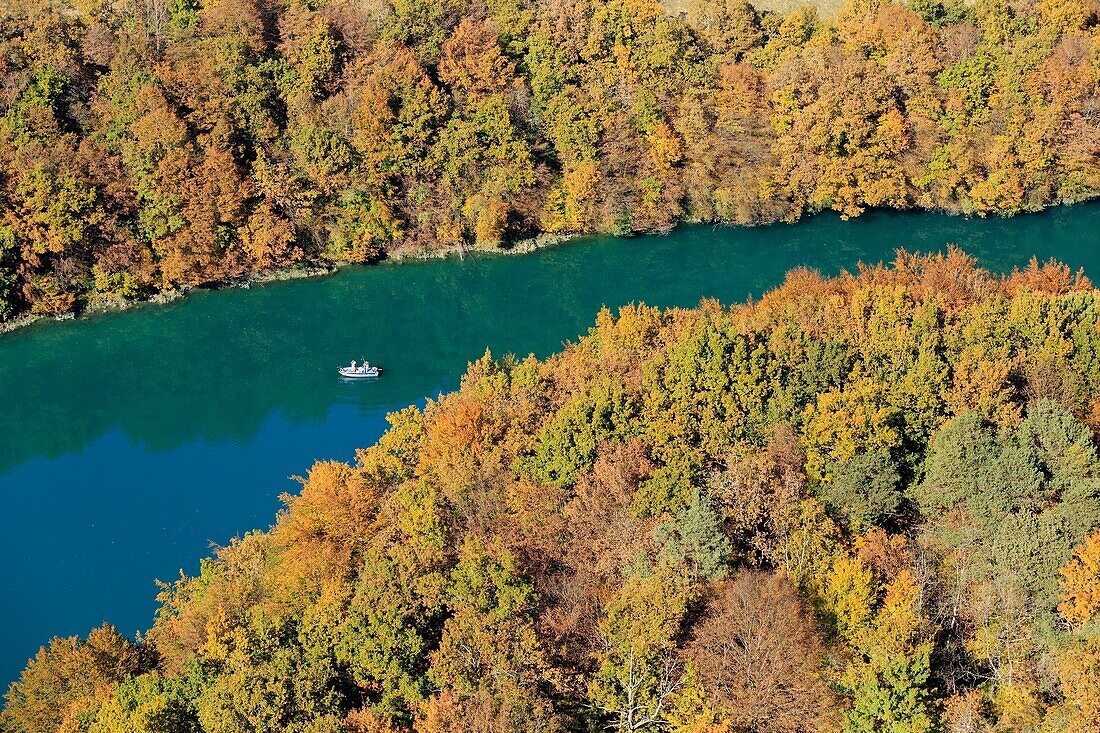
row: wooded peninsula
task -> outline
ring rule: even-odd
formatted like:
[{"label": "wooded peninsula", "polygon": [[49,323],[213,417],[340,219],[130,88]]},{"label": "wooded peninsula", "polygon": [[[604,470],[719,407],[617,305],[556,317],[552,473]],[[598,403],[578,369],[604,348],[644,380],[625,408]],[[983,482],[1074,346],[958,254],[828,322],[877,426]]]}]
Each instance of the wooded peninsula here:
[{"label": "wooded peninsula", "polygon": [[826,21],[809,7],[782,14],[732,0],[694,0],[665,6],[650,0],[6,0],[0,17],[0,322],[21,314],[48,315],[294,266],[369,261],[401,253],[509,246],[532,235],[662,230],[684,220],[752,224],[791,220],[827,208],[852,217],[870,207],[938,209],[966,214],[1012,214],[1095,197],[1100,189],[1100,106],[1097,45],[1100,7],[1095,0],[975,0],[852,1]]},{"label": "wooded peninsula", "polygon": [[547,360],[485,357],[470,365],[458,391],[390,415],[390,430],[353,463],[317,462],[269,531],[249,533],[202,562],[199,574],[164,585],[156,624],[135,643],[107,625],[82,638],[57,638],[41,650],[8,692],[0,728],[11,733],[524,733],[580,732],[771,733],[1096,732],[1100,709],[1100,294],[1083,276],[1052,262],[999,278],[955,248],[939,256],[898,255],[897,262],[830,279],[799,269],[759,301],[730,308],[705,300],[698,308],[661,310],[639,305],[601,312],[587,335]]}]

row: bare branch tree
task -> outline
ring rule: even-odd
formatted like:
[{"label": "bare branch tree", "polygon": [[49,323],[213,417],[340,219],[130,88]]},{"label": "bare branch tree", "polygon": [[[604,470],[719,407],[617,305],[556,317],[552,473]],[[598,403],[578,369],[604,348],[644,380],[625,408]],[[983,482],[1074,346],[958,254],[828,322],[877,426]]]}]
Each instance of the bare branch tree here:
[{"label": "bare branch tree", "polygon": [[606,729],[620,733],[632,733],[663,724],[668,701],[683,685],[683,664],[673,649],[665,649],[658,655],[656,671],[646,663],[639,663],[633,643],[627,655],[625,678],[621,680],[622,703],[616,707],[598,706],[599,710],[610,717],[611,721]]}]

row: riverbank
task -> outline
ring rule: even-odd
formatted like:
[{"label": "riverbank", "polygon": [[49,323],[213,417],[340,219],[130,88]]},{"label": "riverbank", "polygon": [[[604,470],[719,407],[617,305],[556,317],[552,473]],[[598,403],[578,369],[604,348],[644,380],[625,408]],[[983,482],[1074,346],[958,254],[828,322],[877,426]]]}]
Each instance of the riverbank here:
[{"label": "riverbank", "polygon": [[395,252],[374,263],[362,263],[339,261],[323,264],[295,265],[204,284],[162,291],[144,298],[101,297],[93,298],[80,309],[55,315],[43,314],[23,314],[0,324],[0,336],[46,321],[63,321],[125,311],[142,306],[167,304],[184,298],[192,291],[201,289],[216,290],[232,288],[249,288],[253,285],[328,276],[336,273],[346,266],[376,266],[387,262],[398,264],[408,261],[423,261],[462,258],[468,255],[483,256],[510,256],[530,254],[546,248],[565,243],[586,235],[582,234],[541,234],[514,242],[506,247],[477,245],[463,248],[424,249]]},{"label": "riverbank", "polygon": [[6,322],[0,323],[0,336],[45,321],[63,321],[125,311],[142,306],[167,304],[184,298],[192,291],[202,289],[220,290],[230,288],[248,288],[255,284],[304,279],[335,274],[339,268],[335,265],[297,265],[268,271],[254,273],[247,276],[205,284],[162,291],[145,298],[101,297],[92,299],[79,310],[56,315],[24,314]]},{"label": "riverbank", "polygon": [[[455,258],[461,258],[469,254],[511,256],[529,254],[546,248],[560,245],[585,236],[600,236],[592,233],[552,234],[543,233],[535,236],[522,239],[504,246],[476,244],[459,248],[424,249],[394,252],[378,262],[400,262],[410,260],[422,261]],[[661,232],[645,232],[641,234],[664,234],[668,231]]]},{"label": "riverbank", "polygon": [[[514,256],[530,254],[587,237],[611,236],[587,231],[565,234],[542,233],[518,240],[505,246],[476,244],[460,248],[449,247],[436,249],[419,248],[386,253],[385,257],[373,263],[342,261],[293,265],[220,281],[159,292],[147,298],[101,298],[90,301],[79,310],[58,315],[20,315],[10,321],[0,323],[0,336],[48,320],[63,321],[129,310],[143,305],[162,305],[184,298],[193,290],[219,290],[233,288],[248,288],[255,284],[304,279],[333,275],[348,266],[373,266],[437,260],[462,259],[468,256]],[[855,222],[880,213],[908,216],[941,216],[953,219],[969,220],[972,216],[940,210],[905,210],[883,209],[868,211],[858,217],[843,220]],[[1057,210],[1089,205],[1090,200],[1063,202],[1034,211],[1025,211],[1013,215],[976,218],[992,220],[1009,220],[1037,216]],[[748,230],[759,230],[774,226],[797,226],[823,215],[827,216],[833,212],[813,212],[791,222],[780,221],[751,226],[713,222],[712,226]],[[662,236],[683,228],[708,224],[697,220],[685,220],[668,229],[634,232],[626,237]]]}]

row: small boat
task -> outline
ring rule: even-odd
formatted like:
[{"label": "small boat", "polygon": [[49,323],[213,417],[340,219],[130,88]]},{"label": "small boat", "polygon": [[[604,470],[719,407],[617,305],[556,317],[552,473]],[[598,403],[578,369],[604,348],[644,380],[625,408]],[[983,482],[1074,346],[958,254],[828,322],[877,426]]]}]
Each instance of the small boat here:
[{"label": "small boat", "polygon": [[338,371],[341,376],[349,379],[376,378],[380,376],[383,370],[381,366],[373,366],[366,362],[359,366],[356,366],[354,361],[351,366],[340,367]]}]

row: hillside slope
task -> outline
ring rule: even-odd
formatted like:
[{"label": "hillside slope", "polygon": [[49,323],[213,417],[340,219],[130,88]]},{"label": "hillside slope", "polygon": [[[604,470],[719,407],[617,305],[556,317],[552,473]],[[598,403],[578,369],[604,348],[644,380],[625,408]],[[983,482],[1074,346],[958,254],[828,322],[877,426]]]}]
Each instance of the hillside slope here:
[{"label": "hillside slope", "polygon": [[734,0],[689,0],[672,15],[656,0],[25,0],[0,6],[0,322],[25,314],[53,315],[294,266],[373,261],[388,256],[505,247],[531,236],[664,230],[686,220],[758,225],[831,209],[853,217],[872,207],[1006,215],[1090,199],[1100,192],[1100,99],[1096,0],[912,0],[911,7],[879,0],[853,0],[836,13],[800,7],[784,15]]},{"label": "hillside slope", "polygon": [[105,626],[84,639],[57,639],[39,653],[9,692],[0,723],[6,731],[378,732],[383,731],[785,731],[1092,731],[1100,705],[1100,454],[1100,291],[1055,263],[999,279],[955,250],[932,258],[900,254],[896,263],[829,280],[798,270],[758,302],[729,308],[708,301],[691,310],[631,306],[600,314],[588,335],[546,361],[484,358],[470,365],[458,391],[390,416],[391,429],[352,464],[317,463],[269,532],[250,533],[203,562],[200,574],[166,586],[157,623],[138,645]]}]

